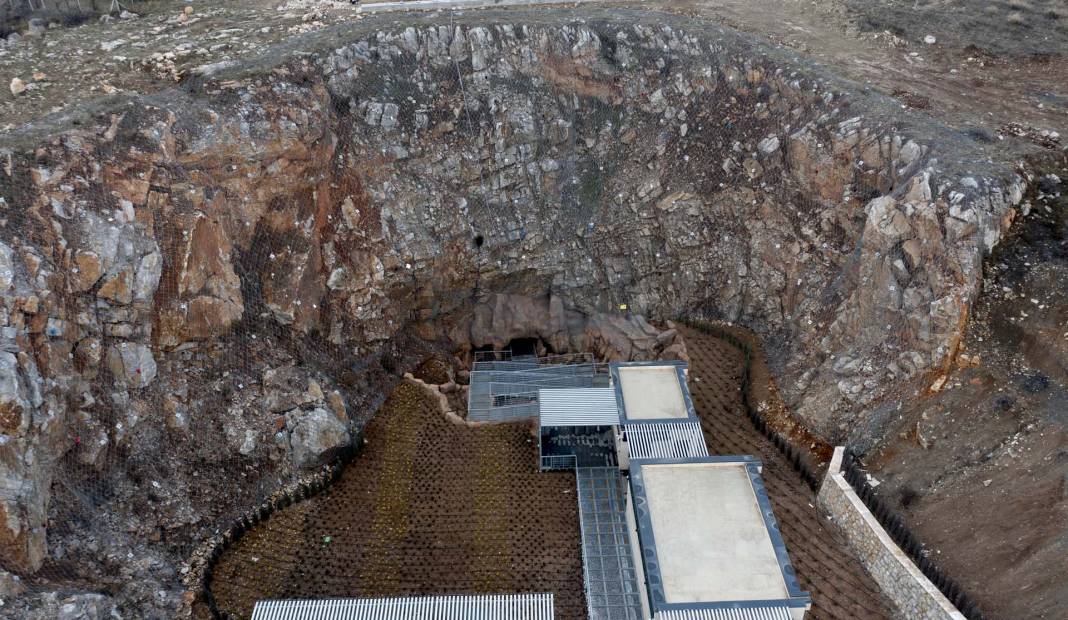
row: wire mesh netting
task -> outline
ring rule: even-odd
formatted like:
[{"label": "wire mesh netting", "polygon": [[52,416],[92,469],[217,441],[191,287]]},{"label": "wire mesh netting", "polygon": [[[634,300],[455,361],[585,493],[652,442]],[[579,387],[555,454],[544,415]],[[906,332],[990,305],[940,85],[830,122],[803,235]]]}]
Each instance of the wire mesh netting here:
[{"label": "wire mesh netting", "polygon": [[[555,354],[586,354],[574,342],[599,342],[601,357],[625,359],[670,348],[672,334],[642,331],[634,316],[719,318],[744,322],[779,344],[793,395],[810,390],[861,405],[886,385],[930,367],[960,314],[960,284],[970,277],[975,248],[944,240],[936,208],[868,201],[906,186],[924,161],[925,149],[855,117],[831,83],[808,77],[787,57],[720,28],[651,13],[553,11],[409,16],[367,20],[285,42],[261,59],[192,77],[180,90],[119,100],[18,131],[0,142],[0,294],[0,516],[0,589],[11,614],[47,608],[49,592],[82,593],[76,603],[145,618],[207,613],[202,582],[186,562],[207,539],[227,539],[234,520],[346,451],[403,374],[433,352],[459,368],[487,341],[532,338]],[[483,531],[463,549],[486,566],[459,591],[542,591],[528,585],[550,574],[558,608],[583,608],[575,553],[558,546],[524,567],[496,563],[516,546],[539,549],[544,531],[578,532],[573,499],[551,474],[537,475],[536,452],[518,429],[487,431],[474,452],[442,455],[419,421],[388,435],[393,448],[419,451],[346,469],[339,488],[272,518],[255,536],[280,536],[303,547],[239,560],[266,588],[238,579],[214,594],[247,615],[254,595],[404,595],[432,587],[438,574],[409,562],[420,550],[398,545],[426,516],[421,495],[452,493],[441,472],[474,477],[446,516],[462,536]],[[355,562],[333,563],[327,551],[365,529],[383,536]],[[564,498],[533,525],[516,515],[530,487]],[[510,310],[484,314],[505,296],[550,298],[545,319]],[[488,395],[500,406],[536,406],[523,384]],[[361,520],[338,532],[329,522],[355,506]],[[390,473],[382,487],[360,487],[373,470]],[[482,356],[481,363],[522,364],[521,356]],[[824,416],[826,434],[846,432]],[[881,241],[863,247],[862,232]],[[881,208],[878,227],[867,213]]]}]

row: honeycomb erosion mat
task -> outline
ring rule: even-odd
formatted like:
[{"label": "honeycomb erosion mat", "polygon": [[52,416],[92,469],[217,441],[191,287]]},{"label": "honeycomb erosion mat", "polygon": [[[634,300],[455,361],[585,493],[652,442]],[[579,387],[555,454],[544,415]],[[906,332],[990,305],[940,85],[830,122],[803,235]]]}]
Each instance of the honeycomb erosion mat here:
[{"label": "honeycomb erosion mat", "polygon": [[585,609],[574,475],[537,472],[537,450],[527,423],[472,428],[449,423],[424,389],[409,383],[401,383],[366,429],[366,445],[337,481],[319,496],[279,511],[222,555],[209,585],[221,611],[247,618],[255,600],[264,598],[343,597],[552,591],[560,618],[582,618]]},{"label": "honeycomb erosion mat", "polygon": [[[430,396],[407,382],[398,387],[366,429],[367,444],[332,487],[319,496],[279,511],[222,554],[209,586],[221,611],[247,618],[256,599],[279,598],[412,595],[419,594],[554,591],[559,619],[579,620],[585,617],[577,511],[574,495],[574,476],[569,473],[537,473],[535,447],[527,423],[470,428],[448,423]],[[812,618],[892,618],[891,609],[861,565],[850,556],[844,542],[816,511],[814,493],[777,448],[753,427],[745,413],[740,390],[744,359],[741,350],[714,336],[687,328],[684,335],[692,358],[690,382],[696,408],[713,455],[755,454],[765,463],[764,476],[781,529],[802,585],[813,594]]]}]

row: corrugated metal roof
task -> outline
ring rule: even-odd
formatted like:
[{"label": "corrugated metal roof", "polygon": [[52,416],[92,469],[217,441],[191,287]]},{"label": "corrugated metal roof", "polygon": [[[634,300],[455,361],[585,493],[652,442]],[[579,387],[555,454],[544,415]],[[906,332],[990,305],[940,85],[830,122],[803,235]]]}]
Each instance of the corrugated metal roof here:
[{"label": "corrugated metal roof", "polygon": [[752,607],[750,608],[726,608],[660,611],[656,616],[656,620],[792,620],[788,607]]},{"label": "corrugated metal roof", "polygon": [[574,389],[543,389],[538,392],[540,423],[542,427],[563,426],[607,426],[619,424],[619,415],[616,402],[615,390],[611,388],[576,388]]},{"label": "corrugated metal roof", "polygon": [[270,600],[256,602],[251,620],[553,620],[553,594],[540,594],[412,597],[408,598],[289,600]]},{"label": "corrugated metal roof", "polygon": [[625,427],[629,455],[630,459],[655,459],[704,457],[709,455],[699,422],[671,423],[657,423],[627,423]]}]

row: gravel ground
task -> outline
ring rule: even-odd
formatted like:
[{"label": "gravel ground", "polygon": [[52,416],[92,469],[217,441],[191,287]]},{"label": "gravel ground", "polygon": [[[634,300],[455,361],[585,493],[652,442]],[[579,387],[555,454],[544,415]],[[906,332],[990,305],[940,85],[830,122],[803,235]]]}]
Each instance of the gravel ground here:
[{"label": "gravel ground", "polygon": [[[914,0],[654,0],[639,3],[645,9],[682,13],[710,23],[720,23],[760,36],[821,64],[844,77],[898,99],[902,106],[917,108],[979,140],[989,142],[1016,135],[1040,144],[1062,149],[1068,140],[1051,143],[1041,132],[1068,133],[1068,33],[1063,0],[945,0],[921,2]],[[226,4],[204,0],[157,0],[137,5],[138,17],[47,29],[14,43],[0,43],[0,133],[90,98],[153,92],[176,85],[202,67],[266,54],[272,45],[343,22],[366,19],[386,25],[396,20],[397,13],[366,17],[348,2],[332,0],[235,0]],[[15,96],[7,87],[17,78],[27,89]],[[600,2],[608,6],[635,6],[635,1]],[[551,7],[531,9],[541,17],[550,13]]]},{"label": "gravel ground", "polygon": [[886,0],[876,2],[866,0],[847,0],[846,5],[863,30],[875,32],[887,31],[918,44],[927,44],[927,37],[935,36],[934,45],[940,40],[945,44],[998,56],[1019,57],[1059,55],[1068,51],[1068,5],[1062,0]]},{"label": "gravel ground", "polygon": [[[55,26],[33,36],[22,26],[20,41],[0,43],[0,133],[39,117],[93,98],[154,92],[177,85],[198,67],[234,61],[264,53],[270,45],[343,21],[362,18],[349,2],[265,2],[257,0],[238,0],[226,2],[160,0],[134,6],[139,13],[104,21],[94,19],[73,27]],[[15,79],[25,84],[25,90],[16,95],[11,88]]]}]

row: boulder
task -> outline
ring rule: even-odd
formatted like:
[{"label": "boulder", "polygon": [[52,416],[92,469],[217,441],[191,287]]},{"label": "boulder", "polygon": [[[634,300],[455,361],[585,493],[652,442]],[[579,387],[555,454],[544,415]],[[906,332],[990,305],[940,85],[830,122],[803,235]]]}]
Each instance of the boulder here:
[{"label": "boulder", "polygon": [[313,468],[326,462],[340,449],[350,445],[351,436],[347,427],[335,413],[325,408],[318,407],[310,411],[295,410],[286,415],[286,424],[290,431],[290,448],[292,461],[296,467],[303,469]]},{"label": "boulder", "polygon": [[19,577],[1,569],[0,570],[0,601],[13,598],[21,595],[26,591],[26,587]]},{"label": "boulder", "polygon": [[505,348],[512,340],[523,338],[536,338],[547,344],[555,354],[592,352],[600,359],[619,361],[660,359],[663,351],[679,342],[679,346],[672,350],[670,359],[687,359],[685,348],[676,338],[677,332],[673,329],[661,330],[649,323],[642,315],[627,313],[598,313],[588,314],[567,308],[568,302],[558,295],[534,296],[495,294],[487,303],[477,306],[467,322],[463,322],[450,334],[458,346]]},{"label": "boulder", "polygon": [[10,91],[15,97],[24,93],[28,88],[27,84],[20,78],[16,77],[11,80],[9,87]]},{"label": "boulder", "polygon": [[[244,306],[239,279],[231,263],[232,245],[224,230],[202,213],[182,223],[184,242],[179,244],[174,262],[177,267],[177,297],[162,312],[160,343],[167,348],[173,348],[185,342],[206,340],[223,334],[244,315]],[[158,268],[158,260],[149,256],[143,258],[137,279],[150,281]]]},{"label": "boulder", "polygon": [[135,389],[145,387],[155,379],[157,372],[157,366],[151,350],[147,346],[136,343],[123,342],[112,345],[109,349],[107,361],[109,369],[115,377],[117,382]]},{"label": "boulder", "polygon": [[71,270],[71,280],[73,289],[77,292],[82,292],[91,289],[101,277],[103,271],[100,257],[94,252],[86,250],[78,250],[74,256],[74,266]]},{"label": "boulder", "polygon": [[42,614],[41,618],[49,617],[58,620],[106,620],[116,617],[117,612],[113,600],[104,595],[84,593],[66,597],[39,610]]},{"label": "boulder", "polygon": [[11,248],[5,244],[0,243],[0,293],[7,292],[12,286],[14,282],[14,271],[13,252]]},{"label": "boulder", "polygon": [[24,414],[28,413],[29,405],[19,379],[19,365],[16,356],[12,353],[0,351],[0,434],[13,434],[19,431],[24,423]]},{"label": "boulder", "polygon": [[264,407],[268,410],[274,412],[283,412],[302,406],[318,405],[323,403],[323,394],[318,384],[311,379],[307,370],[291,366],[284,366],[265,371],[263,377],[264,395]]},{"label": "boulder", "polygon": [[47,25],[42,18],[31,18],[27,23],[27,29],[24,34],[26,36],[36,37],[43,36],[47,29]]}]

